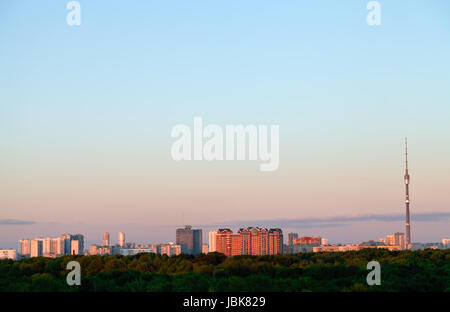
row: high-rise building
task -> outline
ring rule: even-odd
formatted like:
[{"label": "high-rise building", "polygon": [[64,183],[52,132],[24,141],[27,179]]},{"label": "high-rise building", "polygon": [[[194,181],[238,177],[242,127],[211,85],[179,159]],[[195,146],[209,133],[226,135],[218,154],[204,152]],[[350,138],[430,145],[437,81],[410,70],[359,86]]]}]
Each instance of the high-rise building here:
[{"label": "high-rise building", "polygon": [[292,233],[288,233],[288,246],[292,246],[293,244],[293,240],[296,238],[298,238],[298,233],[296,233],[290,232]]},{"label": "high-rise building", "polygon": [[52,254],[59,255],[63,255],[64,253],[64,240],[59,237],[57,238],[52,238],[50,242],[50,253]]},{"label": "high-rise building", "polygon": [[120,247],[124,247],[126,246],[125,233],[121,232],[119,232],[118,235],[118,244]]},{"label": "high-rise building", "polygon": [[70,254],[73,255],[83,255],[84,253],[84,236],[81,234],[75,234],[77,235],[72,235],[71,245],[71,249]]},{"label": "high-rise building", "polygon": [[72,240],[71,243],[71,255],[80,255],[80,244],[78,240]]},{"label": "high-rise building", "polygon": [[51,238],[49,237],[45,238],[42,239],[43,245],[43,253],[44,255],[52,253],[51,252]]},{"label": "high-rise building", "polygon": [[213,252],[216,251],[216,239],[217,231],[210,231],[209,234],[209,252]]},{"label": "high-rise building", "polygon": [[390,245],[399,246],[402,248],[400,249],[404,249],[405,245],[405,237],[404,233],[395,233],[391,235],[388,235],[388,240],[389,238]]},{"label": "high-rise building", "polygon": [[63,241],[60,237],[56,238],[52,238],[48,237],[43,239],[43,255],[60,255],[64,254]]},{"label": "high-rise building", "polygon": [[233,233],[230,229],[219,229],[210,233],[210,246],[212,246],[209,251],[214,251],[222,253],[228,256],[243,255],[247,254],[256,255],[270,255],[281,254],[283,250],[283,237],[281,229],[270,229],[254,227],[247,228],[240,228],[237,233]]},{"label": "high-rise building", "polygon": [[103,246],[109,246],[110,244],[110,236],[109,232],[104,232],[103,235],[103,242],[102,240]]},{"label": "high-rise building", "polygon": [[43,256],[43,244],[42,240],[38,239],[33,239],[35,240],[31,240],[30,245],[30,257],[38,257]]},{"label": "high-rise building", "polygon": [[402,249],[405,249],[406,245],[405,244],[405,235],[406,234],[397,232],[391,235],[388,235],[388,240],[389,238],[390,245],[394,246],[398,246]]},{"label": "high-rise building", "polygon": [[70,255],[71,253],[71,245],[72,235],[70,234],[64,234],[60,236],[61,241],[62,239],[63,250],[63,254],[66,255]]},{"label": "high-rise building", "polygon": [[202,229],[192,229],[192,227],[187,224],[184,228],[180,228],[176,230],[176,244],[181,245],[181,253],[196,255],[202,252]]},{"label": "high-rise building", "polygon": [[18,254],[22,256],[30,256],[31,247],[29,239],[23,239],[18,241]]},{"label": "high-rise building", "polygon": [[208,252],[209,248],[208,244],[202,244],[202,253],[207,254]]},{"label": "high-rise building", "polygon": [[196,229],[194,230],[193,231],[193,253],[194,255],[203,253],[202,252],[203,239],[202,236],[202,230],[200,229]]},{"label": "high-rise building", "polygon": [[268,254],[271,255],[275,255],[282,254],[283,252],[283,234],[281,229],[277,228],[273,229],[269,229],[269,236],[268,245],[269,243]]},{"label": "high-rise building", "polygon": [[217,252],[222,253],[228,256],[231,256],[231,237],[233,233],[230,229],[218,229],[218,230],[210,232],[210,251],[213,252]]}]

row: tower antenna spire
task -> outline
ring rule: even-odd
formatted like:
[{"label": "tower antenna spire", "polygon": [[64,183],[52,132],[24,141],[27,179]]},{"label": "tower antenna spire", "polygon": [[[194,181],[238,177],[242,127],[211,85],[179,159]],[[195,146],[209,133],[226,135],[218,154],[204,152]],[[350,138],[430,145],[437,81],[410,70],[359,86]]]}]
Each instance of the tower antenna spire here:
[{"label": "tower antenna spire", "polygon": [[411,246],[410,221],[410,215],[409,206],[410,202],[409,197],[409,186],[410,178],[408,170],[408,147],[407,138],[405,138],[405,173],[404,178],[406,198],[405,197],[406,213],[406,247],[408,250]]},{"label": "tower antenna spire", "polygon": [[406,171],[408,171],[408,144],[406,136],[405,139],[405,148],[406,164]]}]

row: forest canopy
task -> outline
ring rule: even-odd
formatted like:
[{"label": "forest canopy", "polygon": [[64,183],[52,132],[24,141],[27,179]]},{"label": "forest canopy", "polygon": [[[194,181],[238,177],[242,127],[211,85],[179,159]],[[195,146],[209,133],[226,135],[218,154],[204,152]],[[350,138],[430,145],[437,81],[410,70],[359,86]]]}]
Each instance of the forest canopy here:
[{"label": "forest canopy", "polygon": [[[228,257],[219,253],[202,254],[195,256],[182,254],[170,257],[164,255],[145,253],[132,256],[111,255],[107,256],[65,256],[55,259],[40,257],[23,259],[19,261],[7,260],[0,260],[0,291],[14,292],[35,291],[39,292],[46,291],[70,292],[74,291],[131,292],[221,292],[231,291],[280,292],[381,291],[396,292],[400,291],[431,292],[450,291],[450,250],[394,251],[379,249],[365,249],[360,251],[308,253],[270,256],[240,256]],[[81,264],[81,286],[68,286],[65,279],[70,270],[66,270],[67,263],[74,260]],[[381,285],[368,286],[366,280],[368,272],[366,266],[372,259],[381,263]]]}]

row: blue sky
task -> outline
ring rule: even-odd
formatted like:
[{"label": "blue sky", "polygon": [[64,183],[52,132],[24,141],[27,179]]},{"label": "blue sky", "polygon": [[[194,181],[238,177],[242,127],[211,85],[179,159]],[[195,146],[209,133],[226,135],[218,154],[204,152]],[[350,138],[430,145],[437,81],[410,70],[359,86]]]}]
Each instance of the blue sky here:
[{"label": "blue sky", "polygon": [[[70,27],[66,23],[66,1],[1,1],[0,6],[0,149],[3,173],[1,197],[2,219],[21,219],[42,222],[96,222],[100,215],[108,223],[130,223],[147,220],[149,224],[177,224],[183,211],[190,223],[220,222],[242,218],[253,220],[255,212],[263,219],[333,216],[337,214],[392,213],[402,212],[403,137],[410,138],[413,192],[412,212],[450,211],[450,203],[447,197],[450,151],[449,137],[450,131],[450,2],[443,0],[381,1],[381,26],[366,25],[366,1],[81,1],[81,26]],[[225,124],[280,124],[280,171],[263,177],[254,164],[221,164],[174,163],[170,156],[170,128],[179,123],[192,124],[193,116],[202,116],[206,123]],[[435,233],[436,239],[445,234],[441,231]]]}]

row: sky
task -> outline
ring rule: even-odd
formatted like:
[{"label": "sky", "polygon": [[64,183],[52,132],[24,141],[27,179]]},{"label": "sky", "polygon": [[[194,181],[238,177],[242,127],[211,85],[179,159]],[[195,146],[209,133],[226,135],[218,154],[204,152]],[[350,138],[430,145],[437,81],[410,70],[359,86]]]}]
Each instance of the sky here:
[{"label": "sky", "polygon": [[[369,26],[366,21],[368,1],[99,1],[81,1],[81,25],[69,26],[66,22],[68,1],[19,1],[5,0],[0,2],[0,247],[14,247],[18,239],[80,232],[86,235],[89,242],[100,242],[102,231],[125,232],[129,241],[156,243],[175,240],[175,228],[185,224],[203,227],[205,240],[208,230],[225,224],[234,229],[239,226],[268,225],[307,235],[321,235],[333,242],[358,242],[404,231],[404,137],[409,141],[412,241],[438,241],[450,235],[450,200],[448,196],[450,169],[450,4],[447,0],[381,1],[381,26]],[[256,161],[174,161],[171,156],[171,129],[178,124],[193,125],[194,116],[202,116],[204,124],[280,125],[280,166],[275,172],[261,172]]]}]

